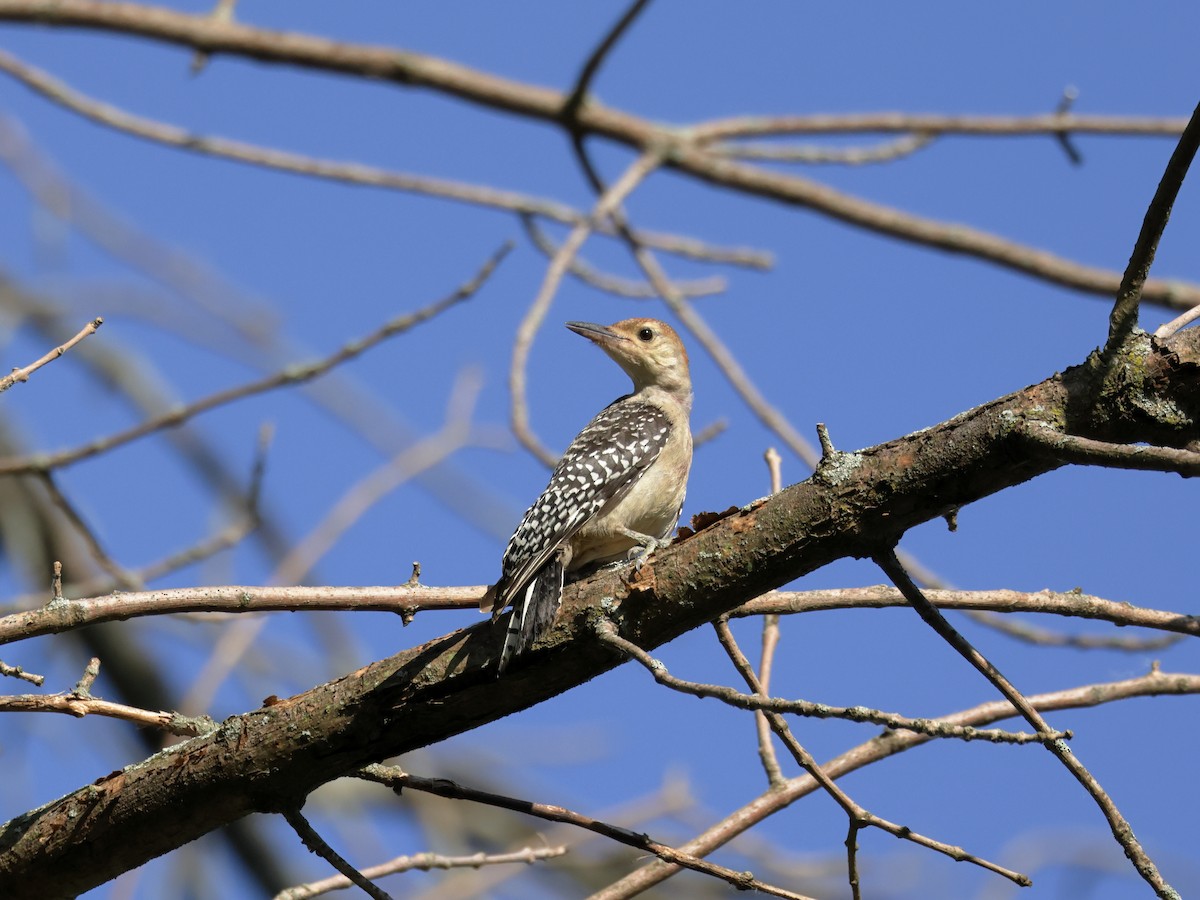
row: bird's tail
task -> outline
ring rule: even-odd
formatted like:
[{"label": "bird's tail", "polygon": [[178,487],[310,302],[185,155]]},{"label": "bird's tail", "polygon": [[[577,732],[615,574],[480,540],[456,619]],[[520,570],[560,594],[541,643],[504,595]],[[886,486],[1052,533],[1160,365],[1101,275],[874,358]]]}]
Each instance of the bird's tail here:
[{"label": "bird's tail", "polygon": [[532,579],[521,596],[514,602],[498,667],[498,674],[504,671],[512,657],[521,653],[549,628],[555,618],[561,602],[564,579],[564,568],[560,554],[556,552]]}]

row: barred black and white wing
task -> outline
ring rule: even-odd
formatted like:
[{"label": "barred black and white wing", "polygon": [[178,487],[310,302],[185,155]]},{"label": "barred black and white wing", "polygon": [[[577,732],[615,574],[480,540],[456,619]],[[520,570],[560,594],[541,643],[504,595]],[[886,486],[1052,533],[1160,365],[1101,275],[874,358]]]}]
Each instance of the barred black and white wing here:
[{"label": "barred black and white wing", "polygon": [[[665,411],[652,404],[621,398],[600,412],[577,436],[559,461],[545,490],[527,512],[510,540],[503,559],[501,578],[492,590],[495,615],[512,600],[515,610],[510,626],[525,634],[516,640],[519,650],[552,620],[560,598],[563,573],[562,549],[576,532],[612,504],[619,502],[655,462],[670,437],[672,426]],[[511,654],[506,640],[505,659]]]}]

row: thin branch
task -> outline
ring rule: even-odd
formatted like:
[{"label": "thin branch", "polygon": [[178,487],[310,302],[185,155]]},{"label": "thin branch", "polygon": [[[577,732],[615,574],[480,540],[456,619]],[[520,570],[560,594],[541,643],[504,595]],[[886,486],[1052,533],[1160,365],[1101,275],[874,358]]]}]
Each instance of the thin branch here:
[{"label": "thin branch", "polygon": [[365,337],[350,342],[328,357],[315,362],[295,365],[253,382],[218,392],[184,407],[153,418],[133,427],[74,449],[35,457],[0,460],[0,475],[33,474],[67,466],[110,450],[163,429],[177,426],[200,414],[221,406],[281,387],[304,383],[320,376],[337,366],[355,358],[388,338],[401,334],[474,295],[483,285],[496,267],[511,248],[511,244],[506,244],[490,258],[473,278],[449,295],[417,311],[396,317]]},{"label": "thin branch", "polygon": [[907,157],[926,147],[937,138],[931,134],[918,133],[907,135],[872,147],[827,147],[809,146],[797,147],[768,144],[735,143],[710,145],[706,148],[709,152],[730,158],[808,164],[864,165],[891,162]]},{"label": "thin branch", "polygon": [[0,712],[33,713],[59,713],[81,718],[88,715],[97,715],[126,721],[141,727],[148,727],[170,734],[186,737],[209,733],[217,727],[216,723],[207,716],[192,717],[173,712],[146,710],[71,692],[48,695],[33,694],[0,696]]},{"label": "thin branch", "polygon": [[[69,601],[61,597],[43,607],[11,613],[0,618],[0,645],[90,625],[145,616],[187,613],[221,613],[234,614],[307,610],[392,612],[408,621],[420,611],[475,609],[487,586],[435,587],[421,584],[350,587],[211,586],[111,594]],[[1138,626],[1200,638],[1200,617],[1167,610],[1148,609],[1079,592],[963,591],[927,591],[927,597],[938,607],[948,609],[979,609],[1005,613],[1024,612],[1067,616],[1106,621],[1121,626]],[[907,602],[896,588],[879,586],[799,592],[773,591],[747,602],[733,611],[731,617],[801,613],[853,608],[868,609],[906,606]]]},{"label": "thin branch", "polygon": [[272,426],[265,425],[260,428],[259,438],[246,497],[246,502],[242,517],[192,546],[172,554],[165,558],[132,571],[133,577],[144,583],[149,583],[187,566],[206,560],[236,545],[258,528],[261,521],[259,505],[268,449],[274,433]]},{"label": "thin branch", "polygon": [[1132,470],[1170,472],[1185,477],[1200,477],[1200,452],[1184,449],[1156,446],[1113,443],[1064,433],[1051,426],[1043,424],[1029,424],[1018,431],[1028,444],[1045,456],[1066,463]]},{"label": "thin branch", "polygon": [[298,809],[284,809],[281,814],[297,834],[306,848],[326,861],[350,881],[376,900],[393,900],[388,893],[379,888],[336,852],[312,827]]},{"label": "thin branch", "polygon": [[1187,311],[1179,316],[1160,326],[1154,333],[1154,337],[1160,340],[1164,340],[1195,320],[1200,317],[1200,305],[1196,305]]},{"label": "thin branch", "polygon": [[[581,259],[576,258],[569,263],[568,272],[581,281],[603,291],[620,296],[640,299],[659,297],[651,284],[622,278],[599,271]],[[528,214],[520,214],[521,223],[534,246],[549,259],[553,259],[561,248],[539,226],[535,217]],[[719,276],[679,283],[679,289],[689,298],[717,295],[727,290],[727,280]]]},{"label": "thin branch", "polygon": [[[1028,697],[1029,702],[1041,711],[1048,711],[1091,707],[1144,696],[1200,694],[1200,674],[1162,673],[1156,666],[1149,674],[1123,681],[1094,684]],[[789,780],[782,789],[770,789],[714,824],[679,848],[696,855],[707,855],[749,830],[768,817],[819,789],[818,783],[807,774]],[[873,738],[823,763],[821,768],[832,777],[839,778],[886,758],[926,744],[933,738],[911,732],[892,731]],[[676,868],[654,860],[595,894],[589,900],[624,900],[644,891],[677,873]],[[940,721],[961,726],[981,727],[1017,715],[1016,711],[1006,701],[998,700],[939,717]]]},{"label": "thin branch", "polygon": [[649,837],[620,826],[607,823],[557,805],[544,804],[465,787],[451,780],[424,778],[381,766],[369,766],[360,771],[359,776],[391,787],[398,795],[405,789],[417,790],[454,800],[467,800],[527,814],[549,821],[568,824],[594,832],[622,844],[653,854],[663,861],[723,880],[740,890],[752,890],[792,900],[812,900],[802,895],[761,882],[749,872],[738,872],[680,852]]},{"label": "thin branch", "polygon": [[26,382],[31,374],[42,367],[60,357],[85,338],[94,333],[103,323],[103,318],[97,317],[66,342],[52,350],[36,361],[23,368],[14,368],[10,374],[0,378],[0,394],[19,382]]},{"label": "thin branch", "polygon": [[[562,846],[536,848],[528,847],[519,851],[493,854],[477,853],[466,856],[448,856],[431,853],[422,853],[397,857],[387,862],[362,869],[361,874],[368,879],[375,879],[385,876],[414,870],[427,871],[434,869],[472,868],[519,863],[529,864],[566,855],[567,848]],[[272,900],[305,900],[352,886],[351,880],[342,874],[292,887],[278,893]]]},{"label": "thin branch", "polygon": [[823,135],[909,133],[992,137],[1003,136],[1055,136],[1061,133],[1161,137],[1177,137],[1185,128],[1188,120],[1183,117],[1113,116],[1052,113],[1026,116],[933,114],[894,112],[736,117],[700,123],[690,130],[690,134],[701,143],[752,137],[796,135]]},{"label": "thin branch", "polygon": [[1109,333],[1105,351],[1112,352],[1136,328],[1141,297],[1157,247],[1170,216],[1172,207],[1195,154],[1200,147],[1200,105],[1198,105],[1173,152],[1145,215],[1143,223],[1121,282],[1110,318]]},{"label": "thin branch", "polygon": [[20,666],[13,666],[0,661],[0,677],[12,677],[29,682],[37,686],[41,686],[45,681],[45,676],[27,672]]},{"label": "thin branch", "polygon": [[[837,190],[813,180],[729,160],[720,160],[690,144],[683,143],[673,146],[668,165],[713,185],[814,211],[841,222],[910,243],[981,260],[1045,281],[1088,293],[1112,297],[1119,288],[1121,277],[1116,271],[1080,264],[1039,248],[1003,238],[968,225],[924,217]],[[1189,283],[1150,278],[1142,288],[1143,300],[1185,310],[1200,303],[1200,287]]]},{"label": "thin branch", "polygon": [[[765,691],[747,694],[725,686],[686,681],[671,675],[663,663],[629,641],[619,636],[610,622],[602,621],[596,626],[599,639],[640,663],[659,684],[679,692],[702,698],[713,698],[736,708],[765,713],[786,713],[820,719],[835,718],[847,721],[864,722],[892,729],[905,729],[938,738],[951,738],[969,741],[978,740],[996,743],[1022,744],[1042,742],[1047,738],[1036,734],[995,730],[982,731],[977,729],[948,726],[930,718],[914,718],[859,706],[847,708],[800,700],[787,700],[768,696]],[[1071,737],[1070,732],[1054,732],[1051,738],[1057,740]],[[755,676],[754,682],[761,687],[761,681]]]},{"label": "thin branch", "polygon": [[[1009,703],[1043,736],[1049,738],[1051,729],[1039,712],[985,657],[960,635],[926,598],[905,571],[892,550],[877,553],[874,559],[928,625],[998,689]],[[1154,863],[1145,852],[1129,824],[1106,792],[1063,741],[1048,738],[1044,744],[1090,795],[1105,817],[1115,838],[1140,875],[1160,897],[1178,900],[1178,893],[1165,882]]]},{"label": "thin branch", "polygon": [[[767,711],[766,715],[773,730],[801,766],[842,809],[847,814],[852,828],[869,826],[943,854],[957,861],[965,861],[998,874],[1023,887],[1031,883],[1027,876],[967,852],[960,847],[945,843],[918,833],[869,812],[841,789],[830,774],[824,770],[794,736],[782,715]],[[762,692],[761,684],[738,647],[725,619],[717,619],[713,624],[719,640],[746,680],[751,689],[758,693]],[[857,872],[856,845],[848,846],[850,876],[854,878]]]},{"label": "thin branch", "polygon": [[1035,646],[1071,648],[1085,650],[1105,649],[1133,653],[1143,653],[1165,649],[1185,639],[1183,634],[1172,634],[1146,638],[1130,635],[1068,634],[1050,629],[1039,627],[1023,621],[1010,619],[997,613],[986,611],[968,610],[964,614],[977,623],[1012,638]]},{"label": "thin branch", "polygon": [[422,585],[413,586],[399,585],[355,587],[273,587],[228,585],[111,594],[78,600],[59,599],[40,608],[16,612],[0,618],[0,644],[67,631],[93,624],[145,616],[185,613],[257,613],[274,611],[333,610],[391,612],[409,620],[420,611],[476,609],[486,586],[474,586],[438,588]]},{"label": "thin branch", "polygon": [[[495,76],[443,59],[388,47],[355,45],[292,32],[284,34],[141,4],[64,0],[48,5],[40,0],[0,0],[0,21],[76,26],[125,33],[196,49],[247,56],[263,63],[285,64],[332,72],[347,73],[441,92],[509,113],[560,124],[565,96],[560,92]],[[930,220],[834,191],[814,182],[731,162],[704,150],[698,141],[752,132],[763,120],[710,123],[691,130],[670,129],[593,101],[580,107],[571,128],[639,148],[669,140],[674,144],[667,165],[709,183],[781,202],[811,208],[837,219],[910,242],[975,257],[1052,282],[1112,297],[1121,281],[1117,273],[1076,264],[1039,250],[962,225]],[[1010,123],[974,130],[1057,134],[1087,129],[1096,122],[1085,117],[1051,115],[1019,120],[1038,124],[1014,129]],[[1187,309],[1200,303],[1200,287],[1152,279],[1143,288],[1142,299]],[[887,130],[888,121],[900,121],[900,131],[936,132],[956,126],[956,118],[890,117],[884,115],[869,123],[874,130]],[[1130,119],[1092,129],[1104,133],[1167,133],[1174,129],[1173,120]],[[776,133],[784,120],[767,120]]]},{"label": "thin branch", "polygon": [[[1107,621],[1120,626],[1136,626],[1156,629],[1200,638],[1200,617],[1171,611],[1150,609],[1123,602],[1109,600],[1078,591],[1058,592],[1051,591],[1027,592],[1011,590],[957,591],[953,590],[926,590],[923,595],[938,608],[989,610],[1000,613],[1040,613]],[[844,609],[868,609],[905,606],[909,603],[898,589],[881,585],[864,588],[831,589],[797,592],[773,591],[747,602],[730,613],[732,617],[738,617],[776,613],[785,614]]]}]

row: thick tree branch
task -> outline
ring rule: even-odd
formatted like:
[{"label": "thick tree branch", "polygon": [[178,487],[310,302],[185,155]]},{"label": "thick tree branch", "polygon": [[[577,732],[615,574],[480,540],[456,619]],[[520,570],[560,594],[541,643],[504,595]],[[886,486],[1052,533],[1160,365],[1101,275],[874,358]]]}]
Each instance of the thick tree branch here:
[{"label": "thick tree branch", "polygon": [[73,895],[252,812],[289,809],[316,786],[372,761],[423,747],[554,697],[620,663],[620,658],[594,637],[594,619],[603,614],[614,618],[623,636],[650,650],[767,591],[839,558],[864,555],[910,527],[1053,469],[1058,462],[1028,452],[1013,430],[1030,417],[1058,417],[1074,432],[1107,440],[1180,446],[1196,438],[1200,419],[1200,334],[1189,329],[1160,346],[1147,337],[1123,355],[1123,388],[1095,394],[1099,366],[1092,360],[938,425],[860,452],[828,455],[812,478],[741,510],[656,554],[631,581],[627,570],[601,574],[567,589],[561,615],[550,633],[503,678],[495,678],[495,663],[503,632],[485,623],[441,637],[296,696],[226,721],[222,727],[111,775],[0,827],[0,893],[12,900]]}]

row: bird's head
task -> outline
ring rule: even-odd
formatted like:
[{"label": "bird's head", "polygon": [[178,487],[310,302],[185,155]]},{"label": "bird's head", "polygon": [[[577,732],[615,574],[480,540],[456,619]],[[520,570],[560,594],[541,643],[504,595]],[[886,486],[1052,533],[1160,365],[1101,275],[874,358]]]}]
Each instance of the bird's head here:
[{"label": "bird's head", "polygon": [[691,386],[687,353],[676,332],[664,322],[649,318],[631,318],[606,326],[585,322],[574,321],[566,323],[568,328],[596,343],[631,377],[636,392],[654,385],[690,404]]}]

